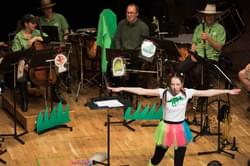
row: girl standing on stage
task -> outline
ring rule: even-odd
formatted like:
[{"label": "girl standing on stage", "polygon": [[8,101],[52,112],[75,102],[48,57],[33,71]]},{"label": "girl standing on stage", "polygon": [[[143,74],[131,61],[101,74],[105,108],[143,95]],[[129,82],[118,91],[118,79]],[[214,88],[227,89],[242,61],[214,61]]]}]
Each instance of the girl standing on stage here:
[{"label": "girl standing on stage", "polygon": [[160,163],[164,156],[166,151],[172,146],[175,148],[175,152],[174,163],[175,166],[182,166],[184,160],[186,149],[187,144],[192,141],[192,134],[188,125],[185,121],[185,114],[188,101],[190,99],[194,96],[201,96],[205,97],[223,94],[235,95],[240,93],[240,89],[234,89],[228,90],[222,89],[218,89],[200,90],[183,88],[183,78],[178,75],[174,75],[171,79],[170,88],[164,89],[160,88],[154,89],[146,89],[138,87],[120,87],[114,88],[109,86],[108,89],[114,92],[119,92],[124,91],[140,95],[154,96],[158,96],[162,99],[163,109],[163,120],[160,121],[156,129],[155,134],[155,141],[156,143],[155,152],[153,156],[149,162],[149,166],[153,166]]}]

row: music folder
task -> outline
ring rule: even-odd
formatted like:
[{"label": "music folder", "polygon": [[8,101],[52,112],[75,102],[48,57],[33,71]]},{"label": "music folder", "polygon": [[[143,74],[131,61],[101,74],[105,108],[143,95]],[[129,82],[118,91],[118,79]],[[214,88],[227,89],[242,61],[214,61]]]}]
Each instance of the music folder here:
[{"label": "music folder", "polygon": [[142,60],[138,58],[140,51],[140,49],[123,49],[109,48],[111,49],[106,49],[107,59],[108,57],[108,62],[112,62],[115,57],[121,57],[125,59],[127,62],[127,59],[130,63],[131,61],[130,65],[131,67],[135,67],[133,66],[138,63],[143,63],[140,61]]},{"label": "music folder", "polygon": [[[51,64],[46,61],[49,60],[54,60],[54,59],[56,52],[54,49],[45,49],[43,50],[38,50],[34,51],[33,55],[30,59],[29,63],[29,67],[32,68],[40,66],[48,66]],[[54,62],[53,63],[54,65]]]},{"label": "music folder", "polygon": [[59,37],[58,28],[55,26],[41,26],[41,31],[47,35],[49,36],[44,37],[45,39],[43,40],[47,43],[52,42],[59,42]]},{"label": "music folder", "polygon": [[10,54],[5,55],[1,61],[0,66],[0,71],[3,73],[8,73],[13,72],[13,68],[14,69],[12,64],[17,64],[19,60],[24,59],[27,61],[33,56],[34,52],[34,50],[32,49],[28,49],[26,50],[22,50],[14,52],[8,53]]}]

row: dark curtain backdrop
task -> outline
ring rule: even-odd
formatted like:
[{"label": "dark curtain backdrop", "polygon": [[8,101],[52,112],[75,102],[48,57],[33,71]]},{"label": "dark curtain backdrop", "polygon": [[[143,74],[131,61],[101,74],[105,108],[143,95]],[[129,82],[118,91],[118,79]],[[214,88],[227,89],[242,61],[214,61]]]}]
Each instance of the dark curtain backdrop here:
[{"label": "dark curtain backdrop", "polygon": [[[106,8],[110,8],[112,10],[116,13],[118,21],[125,17],[125,10],[128,3],[134,2],[138,4],[140,8],[140,16],[147,21],[150,22],[153,16],[166,16],[166,18],[172,21],[184,20],[184,19],[193,15],[196,11],[200,7],[205,4],[206,0],[102,0],[90,0],[87,2],[86,0],[82,1],[78,0],[73,1],[65,0],[51,0],[57,4],[54,8],[54,11],[60,13],[64,15],[68,21],[70,25],[70,29],[75,30],[80,28],[97,27],[99,15],[102,10]],[[4,5],[1,6],[6,8],[8,12],[1,10],[1,16],[3,17],[1,26],[0,35],[0,41],[8,41],[8,34],[14,32],[16,28],[16,24],[18,20],[26,13],[30,13],[34,14],[38,16],[42,13],[37,9],[40,4],[40,0],[26,0],[22,1],[12,0],[4,1]]]}]

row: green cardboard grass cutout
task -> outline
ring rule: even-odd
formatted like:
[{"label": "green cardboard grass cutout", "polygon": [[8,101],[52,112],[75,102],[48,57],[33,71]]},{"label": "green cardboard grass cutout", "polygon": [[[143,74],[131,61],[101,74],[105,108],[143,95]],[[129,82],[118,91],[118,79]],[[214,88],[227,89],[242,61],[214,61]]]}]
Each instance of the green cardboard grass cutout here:
[{"label": "green cardboard grass cutout", "polygon": [[51,128],[53,128],[60,125],[64,124],[68,122],[70,122],[70,112],[69,105],[66,105],[65,111],[63,111],[63,107],[61,101],[59,104],[58,102],[57,108],[55,107],[53,107],[53,109],[49,116],[48,110],[47,108],[43,111],[39,112],[38,115],[36,125],[36,130],[39,134],[40,133]]},{"label": "green cardboard grass cutout", "polygon": [[151,108],[150,107],[148,104],[146,105],[142,111],[141,112],[142,106],[142,105],[140,102],[135,112],[133,113],[131,113],[132,109],[131,107],[128,107],[124,115],[124,119],[127,120],[158,120],[162,119],[163,113],[162,106],[161,104],[157,111],[156,110],[156,104],[153,104]]}]

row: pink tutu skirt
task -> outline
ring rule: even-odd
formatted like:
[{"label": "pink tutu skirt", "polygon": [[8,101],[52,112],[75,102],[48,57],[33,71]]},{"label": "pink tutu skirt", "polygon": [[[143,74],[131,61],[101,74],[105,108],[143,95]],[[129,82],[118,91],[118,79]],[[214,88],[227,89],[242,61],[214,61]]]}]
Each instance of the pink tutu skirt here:
[{"label": "pink tutu skirt", "polygon": [[173,124],[167,123],[163,121],[161,121],[158,125],[155,132],[155,139],[156,145],[165,147],[169,147],[168,148],[172,146],[177,147],[181,147],[185,146],[192,141],[192,133],[186,121],[180,122],[182,123]]}]

